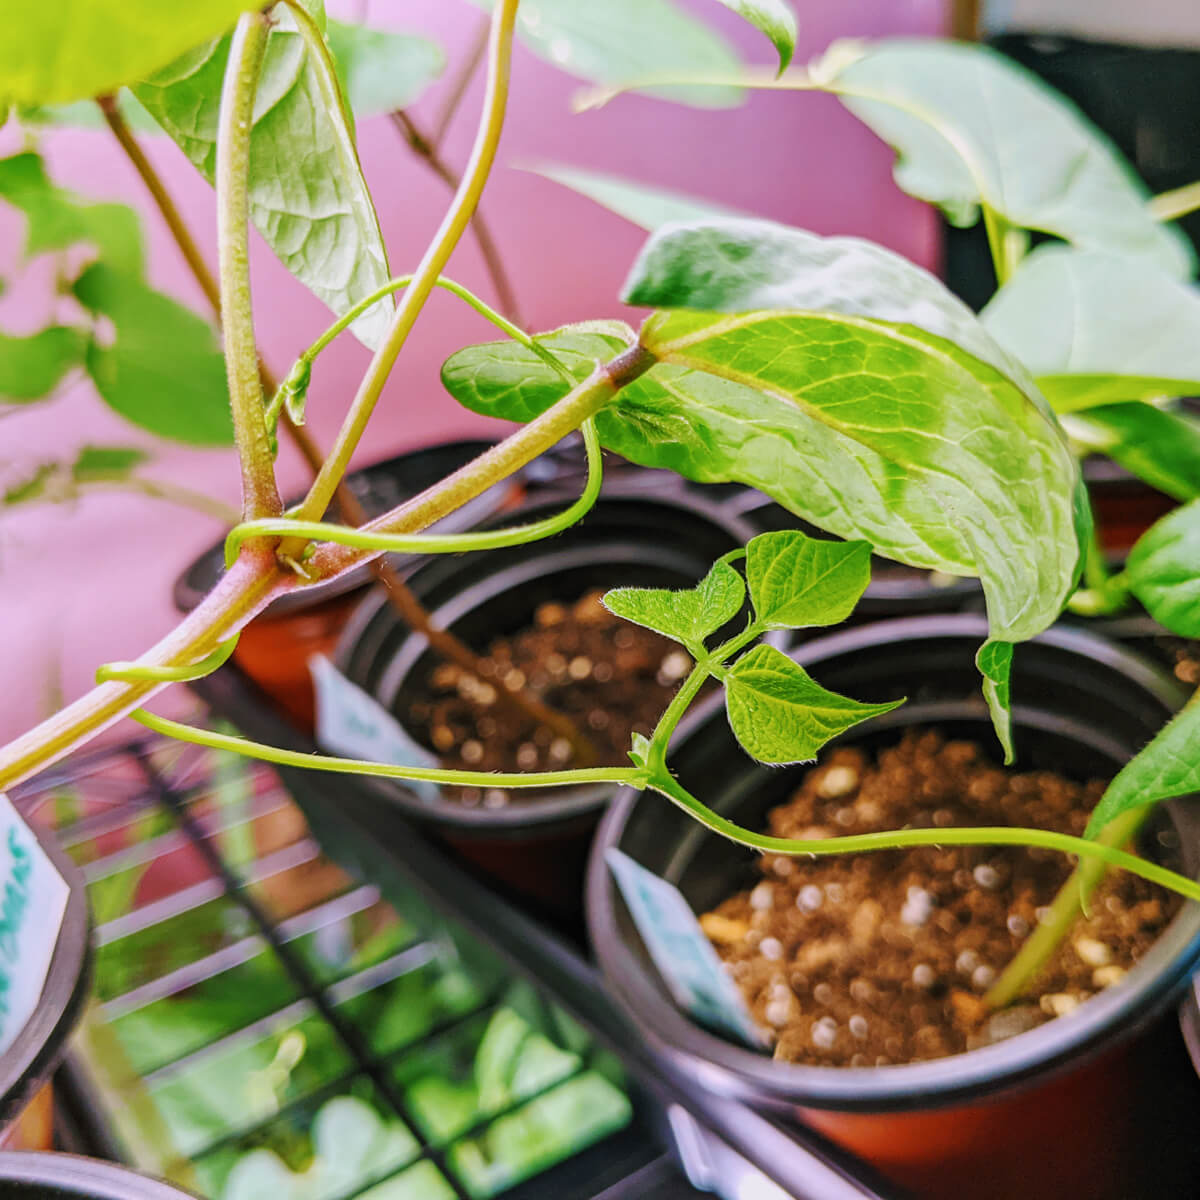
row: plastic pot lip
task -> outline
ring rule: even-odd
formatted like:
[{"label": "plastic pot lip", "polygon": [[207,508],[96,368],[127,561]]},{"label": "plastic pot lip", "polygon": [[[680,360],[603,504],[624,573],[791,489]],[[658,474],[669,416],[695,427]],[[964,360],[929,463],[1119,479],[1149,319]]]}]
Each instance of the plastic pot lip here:
[{"label": "plastic pot lip", "polygon": [[[876,1113],[935,1109],[991,1095],[1103,1051],[1112,1032],[1133,1029],[1181,990],[1200,960],[1200,905],[1188,902],[1123,982],[1092,998],[1075,1013],[989,1047],[930,1062],[871,1068],[835,1068],[783,1063],[719,1037],[693,1021],[666,999],[622,937],[616,914],[617,893],[603,856],[607,848],[617,844],[641,793],[624,787],[612,802],[593,843],[586,885],[586,909],[590,938],[607,983],[620,1004],[658,1049],[704,1086],[761,1104]],[[924,635],[978,638],[986,634],[986,619],[970,615],[947,617],[919,617],[864,626],[801,645],[791,655],[806,666],[855,648]],[[1082,630],[1055,628],[1034,641],[1087,654],[1128,674],[1153,694],[1179,701],[1182,689],[1138,656]],[[715,715],[720,698],[714,697],[694,712],[680,729],[681,742]],[[656,795],[641,802],[668,803]]]},{"label": "plastic pot lip", "polygon": [[17,1200],[26,1195],[33,1197],[46,1187],[53,1188],[67,1200],[188,1200],[193,1194],[109,1162],[64,1153],[4,1152],[0,1157],[0,1181],[5,1195]]},{"label": "plastic pot lip", "polygon": [[[90,981],[90,920],[84,884],[77,868],[51,837],[31,823],[31,831],[69,886],[67,905],[41,997],[33,1015],[0,1059],[0,1127],[15,1119],[50,1076],[64,1054],[69,1037],[87,1001]],[[0,1161],[7,1161],[8,1155],[0,1153]]]},{"label": "plastic pot lip", "polygon": [[[440,797],[428,802],[398,781],[365,777],[364,782],[383,799],[419,822],[452,830],[455,836],[476,836],[482,839],[552,834],[590,825],[616,792],[618,785],[609,783],[545,789],[539,797],[493,809],[469,807]],[[552,539],[526,547],[532,555],[524,561],[503,566],[452,595],[431,614],[449,623],[478,608],[495,596],[555,570],[593,563],[606,552],[614,562],[656,563],[662,561],[661,547],[632,537],[599,545],[562,548]],[[605,486],[598,503],[629,501],[686,511],[707,520],[728,534],[734,544],[741,545],[754,533],[746,523],[712,503],[676,487],[651,490],[638,482],[619,481]],[[346,670],[357,643],[386,604],[386,597],[377,588],[368,594],[350,618],[333,657],[339,669]],[[385,708],[424,649],[424,639],[410,634],[398,645],[377,691]],[[577,497],[539,493],[535,507],[557,507]],[[785,645],[784,633],[772,637],[774,644]]]},{"label": "plastic pot lip", "polygon": [[[192,612],[222,576],[223,542],[209,547],[189,564],[176,580],[173,591],[174,604],[182,612]],[[298,613],[362,587],[370,578],[370,568],[365,566],[341,576],[332,582],[288,594],[271,603],[258,619],[279,619]],[[370,465],[354,472],[354,476],[368,478],[375,474],[385,477],[402,469],[404,463],[432,453],[460,451],[465,461],[495,445],[494,439],[461,439],[430,443]],[[498,508],[495,497],[485,493],[468,503],[436,526],[443,532],[463,530],[486,518]],[[393,556],[393,561],[401,565],[413,556]]]}]

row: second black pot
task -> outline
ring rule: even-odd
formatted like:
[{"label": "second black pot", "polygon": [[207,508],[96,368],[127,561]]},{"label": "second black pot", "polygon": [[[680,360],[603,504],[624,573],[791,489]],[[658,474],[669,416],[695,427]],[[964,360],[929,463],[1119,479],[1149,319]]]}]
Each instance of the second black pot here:
[{"label": "second black pot", "polygon": [[0,1194],[7,1200],[189,1200],[190,1195],[164,1183],[133,1172],[112,1163],[65,1154],[4,1153],[0,1157]]}]

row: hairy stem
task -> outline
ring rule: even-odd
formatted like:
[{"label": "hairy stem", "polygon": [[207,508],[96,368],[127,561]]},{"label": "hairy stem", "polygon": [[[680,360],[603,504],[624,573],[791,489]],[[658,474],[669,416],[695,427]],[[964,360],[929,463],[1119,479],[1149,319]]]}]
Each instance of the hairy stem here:
[{"label": "hairy stem", "polygon": [[278,515],[282,509],[274,475],[273,455],[263,413],[263,398],[253,324],[249,274],[248,229],[248,166],[254,100],[267,38],[266,18],[259,12],[242,14],[234,33],[222,92],[217,149],[216,180],[220,273],[220,307],[225,333],[225,352],[235,435],[241,467],[244,515],[249,519]]},{"label": "hairy stem", "polygon": [[325,511],[363,433],[397,357],[440,274],[473,215],[495,156],[503,126],[507,95],[513,27],[518,0],[497,0],[493,11],[489,49],[488,89],[481,123],[468,167],[452,204],[403,297],[384,342],[370,364],[331,451],[309,493],[296,515],[302,519],[318,519]]}]

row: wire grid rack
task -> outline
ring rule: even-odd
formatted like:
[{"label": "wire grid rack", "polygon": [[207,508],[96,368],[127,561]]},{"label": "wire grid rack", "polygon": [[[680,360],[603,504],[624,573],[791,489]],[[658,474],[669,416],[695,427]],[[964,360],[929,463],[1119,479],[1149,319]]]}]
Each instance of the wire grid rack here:
[{"label": "wire grid rack", "polygon": [[414,890],[409,902],[350,875],[324,857],[274,773],[236,758],[158,740],[143,740],[79,757],[18,790],[13,798],[26,817],[52,829],[84,874],[96,924],[93,999],[70,1056],[70,1071],[121,1159],[215,1200],[485,1200],[496,1195],[591,1195],[595,1186],[568,1187],[562,1167],[588,1149],[597,1162],[637,1167],[626,1144],[635,1112],[619,1064],[530,983],[513,979],[493,953],[433,912]]}]

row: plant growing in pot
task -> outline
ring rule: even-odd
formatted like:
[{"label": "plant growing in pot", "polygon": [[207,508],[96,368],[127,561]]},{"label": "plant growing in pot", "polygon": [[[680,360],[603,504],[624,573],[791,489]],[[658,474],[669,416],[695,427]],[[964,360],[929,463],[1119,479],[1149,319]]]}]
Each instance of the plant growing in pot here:
[{"label": "plant growing in pot", "polygon": [[[655,310],[638,332],[618,322],[592,322],[531,336],[471,298],[511,340],[459,351],[444,368],[447,389],[470,408],[522,422],[517,432],[418,496],[356,529],[321,521],[398,355],[478,201],[502,128],[516,0],[494,5],[488,54],[489,85],[472,162],[447,217],[413,276],[381,284],[356,302],[337,295],[338,329],[369,314],[381,324],[379,346],[333,448],[303,502],[284,513],[270,446],[282,404],[263,401],[245,251],[251,183],[285,189],[310,147],[303,132],[288,131],[288,153],[255,158],[255,98],[282,51],[302,56],[309,115],[344,148],[350,135],[320,18],[290,0],[270,12],[245,11],[230,38],[198,58],[227,65],[186,81],[221,111],[215,151],[226,363],[244,497],[243,521],[229,533],[226,575],[174,632],[135,662],[102,667],[98,688],[0,751],[0,786],[9,786],[130,713],[154,730],[276,762],[448,786],[503,788],[614,784],[658,792],[719,834],[781,856],[938,846],[1019,846],[1082,857],[1037,946],[1054,941],[1108,863],[1194,899],[1200,887],[1189,878],[1122,849],[1152,803],[1196,790],[1198,766],[1190,747],[1200,708],[1188,706],[1116,773],[1084,830],[945,823],[840,836],[768,837],[709,808],[671,771],[666,754],[678,723],[709,680],[724,684],[733,733],[760,762],[810,760],[831,736],[895,709],[897,696],[857,700],[829,690],[763,638],[768,632],[829,626],[847,618],[867,584],[871,551],[912,565],[981,579],[989,616],[967,658],[981,671],[987,707],[1007,757],[1012,753],[1012,648],[1049,628],[1073,591],[1090,525],[1071,448],[1027,369],[931,276],[875,245],[746,220],[696,220],[659,229],[634,264],[623,298]],[[584,520],[599,496],[601,444],[640,465],[669,468],[696,480],[752,485],[844,542],[817,540],[795,531],[761,535],[721,556],[694,589],[620,588],[606,596],[609,610],[678,641],[692,665],[649,736],[634,737],[628,766],[569,767],[532,772],[407,765],[303,755],[179,725],[140,708],[160,687],[211,672],[231,654],[239,631],[271,602],[330,582],[384,553],[454,554],[526,545]],[[1009,268],[1027,227],[1185,270],[1181,244],[1146,210],[1142,194],[1105,147],[1072,115],[1014,73],[1012,115],[1046,143],[1014,164],[1021,187],[995,184],[1009,154],[981,163],[953,128],[930,151],[921,101],[887,95],[889,79],[914,87],[936,78],[961,111],[995,65],[975,51],[885,46],[865,55],[841,55],[773,86],[834,89],[854,103],[898,114],[910,174],[947,203],[984,212],[999,271]],[[515,526],[454,533],[422,532],[577,429],[586,439],[590,475],[582,497],[553,514]],[[182,48],[176,39],[223,32],[233,6],[203,4],[183,34],[165,15],[142,32],[137,56],[105,60],[102,80],[83,67],[60,85],[74,97],[138,80]],[[779,44],[784,67],[792,38],[783,6],[763,3],[736,6]],[[1133,985],[1119,982],[1079,1011],[1124,1005]],[[48,60],[28,21],[15,41],[32,63]],[[1168,938],[1162,965],[1168,981],[1192,960]],[[352,154],[338,163],[369,212],[369,194]],[[719,635],[750,595],[753,613],[744,627]],[[38,79],[23,78],[13,96],[45,100]],[[883,62],[884,78],[869,86],[846,79]],[[289,387],[311,374],[314,352],[302,351]],[[59,30],[49,62],[75,61],[59,44],[79,31]],[[943,73],[927,71],[929,53],[951,54]],[[1038,1030],[1011,1041],[1018,1058]]]}]

